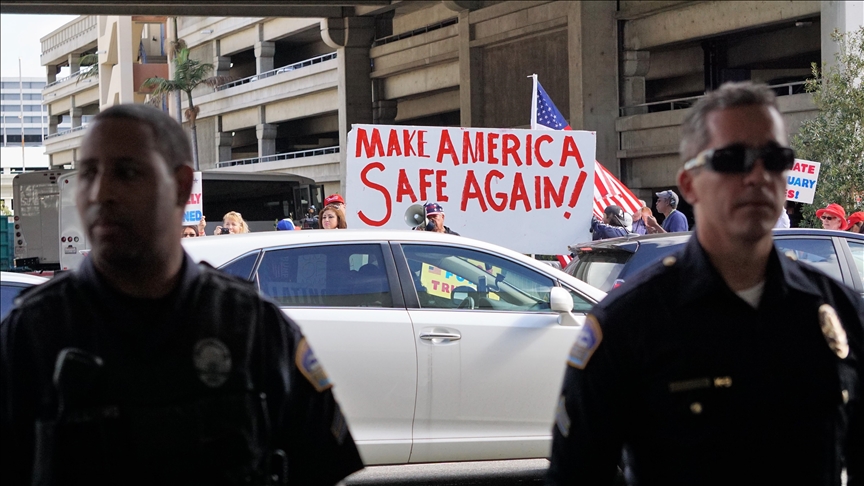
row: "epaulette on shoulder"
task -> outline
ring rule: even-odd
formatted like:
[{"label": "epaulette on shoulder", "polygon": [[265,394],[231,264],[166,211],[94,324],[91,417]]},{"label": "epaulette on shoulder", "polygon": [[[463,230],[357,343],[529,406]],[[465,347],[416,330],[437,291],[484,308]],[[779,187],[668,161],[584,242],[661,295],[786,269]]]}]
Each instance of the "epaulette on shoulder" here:
[{"label": "epaulette on shoulder", "polygon": [[[663,294],[666,289],[674,288],[678,281],[678,255],[668,255],[661,260],[649,265],[630,277],[619,286],[609,291],[606,298],[601,301],[600,306],[608,309],[611,305],[629,305],[642,299],[653,301],[657,298],[655,292]],[[637,289],[643,292],[633,292]],[[644,292],[647,288],[652,291]]]},{"label": "epaulette on shoulder", "polygon": [[42,298],[61,293],[63,289],[67,286],[73,277],[73,272],[68,271],[57,273],[46,282],[28,287],[23,290],[16,296],[15,301],[16,308],[26,305]]},{"label": "epaulette on shoulder", "polygon": [[215,268],[207,262],[198,262],[198,266],[202,274],[213,281],[225,286],[236,286],[244,291],[250,291],[257,292],[257,288],[253,282],[225,272]]}]

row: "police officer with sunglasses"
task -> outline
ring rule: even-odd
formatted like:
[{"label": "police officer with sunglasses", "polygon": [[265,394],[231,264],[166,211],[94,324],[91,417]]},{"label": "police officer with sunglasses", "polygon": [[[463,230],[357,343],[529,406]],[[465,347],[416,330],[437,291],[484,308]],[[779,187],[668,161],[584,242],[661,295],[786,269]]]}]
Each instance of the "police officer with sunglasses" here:
[{"label": "police officer with sunglasses", "polygon": [[625,476],[634,484],[784,484],[839,485],[844,467],[850,484],[864,484],[864,383],[864,302],[852,290],[796,261],[795,254],[779,254],[772,242],[772,230],[784,203],[785,173],[795,162],[773,92],[762,84],[728,83],[698,101],[682,125],[681,153],[684,164],[676,180],[684,198],[693,206],[697,230],[682,253],[667,257],[617,289],[591,311],[572,348],[553,428],[554,442],[547,484],[611,484],[619,458],[623,458]]}]

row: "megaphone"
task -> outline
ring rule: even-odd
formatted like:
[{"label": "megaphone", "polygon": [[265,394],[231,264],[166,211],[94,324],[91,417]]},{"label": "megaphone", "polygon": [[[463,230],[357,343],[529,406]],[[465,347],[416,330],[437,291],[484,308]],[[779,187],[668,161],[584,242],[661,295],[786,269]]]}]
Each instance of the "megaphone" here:
[{"label": "megaphone", "polygon": [[404,220],[407,225],[413,228],[420,226],[426,226],[426,220],[425,211],[423,205],[419,204],[414,204],[409,207],[406,211],[404,215]]}]

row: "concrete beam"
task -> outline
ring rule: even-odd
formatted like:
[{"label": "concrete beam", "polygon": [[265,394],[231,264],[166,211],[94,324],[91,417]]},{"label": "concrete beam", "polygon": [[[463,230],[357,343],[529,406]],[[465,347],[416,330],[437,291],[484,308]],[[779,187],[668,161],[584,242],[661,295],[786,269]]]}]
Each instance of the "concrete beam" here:
[{"label": "concrete beam", "polygon": [[821,6],[819,1],[742,1],[730,2],[724,1],[702,2],[684,5],[676,9],[664,11],[635,20],[624,22],[624,50],[642,50],[685,41],[691,41],[715,35],[761,26],[785,22],[792,22],[797,19],[819,15]]},{"label": "concrete beam", "polygon": [[398,101],[398,108],[396,117],[396,121],[403,121],[443,113],[460,110],[460,90],[456,89],[435,93],[425,97],[402,100]]},{"label": "concrete beam", "polygon": [[388,6],[391,0],[358,0],[335,2],[317,2],[290,0],[258,0],[253,3],[230,0],[186,0],[181,3],[167,0],[136,3],[122,1],[96,2],[89,0],[62,0],[56,1],[18,0],[4,0],[0,6],[0,14],[51,14],[80,15],[116,15],[127,16],[150,15],[173,16],[223,16],[246,17],[252,16],[273,17],[342,17],[354,15],[355,6]]}]

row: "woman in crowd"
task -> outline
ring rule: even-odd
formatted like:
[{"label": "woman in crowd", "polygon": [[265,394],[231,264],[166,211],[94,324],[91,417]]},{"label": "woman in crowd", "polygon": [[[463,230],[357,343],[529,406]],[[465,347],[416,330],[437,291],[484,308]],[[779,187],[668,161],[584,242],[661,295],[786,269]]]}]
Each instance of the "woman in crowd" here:
[{"label": "woman in crowd", "polygon": [[182,237],[182,238],[197,237],[198,235],[198,231],[196,226],[183,226]]},{"label": "woman in crowd", "polygon": [[234,234],[249,233],[249,229],[247,224],[240,213],[232,211],[225,214],[223,218],[223,225],[215,227],[214,235],[225,234]]},{"label": "woman in crowd", "polygon": [[319,228],[324,229],[346,229],[347,227],[344,214],[337,206],[332,204],[324,207],[319,214]]}]

